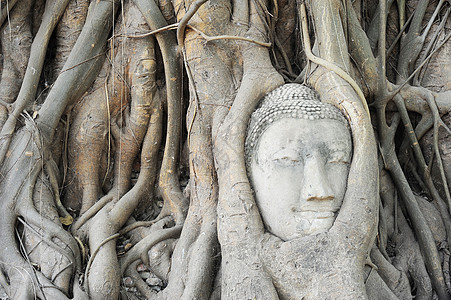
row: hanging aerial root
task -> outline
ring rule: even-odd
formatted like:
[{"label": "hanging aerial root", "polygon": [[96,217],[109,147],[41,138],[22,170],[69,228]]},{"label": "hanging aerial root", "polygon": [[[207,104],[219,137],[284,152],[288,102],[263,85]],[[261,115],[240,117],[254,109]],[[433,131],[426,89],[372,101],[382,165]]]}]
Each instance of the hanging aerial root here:
[{"label": "hanging aerial root", "polygon": [[47,2],[41,24],[31,46],[27,69],[24,76],[22,85],[16,100],[14,103],[14,110],[9,116],[1,131],[1,136],[5,137],[0,144],[0,164],[3,162],[11,141],[11,137],[14,132],[16,125],[16,123],[26,106],[30,104],[34,99],[40,78],[39,74],[41,74],[49,41],[55,27],[65,10],[69,0],[53,0]]},{"label": "hanging aerial root", "polygon": [[397,83],[400,83],[404,81],[408,81],[413,77],[408,75],[413,68],[415,63],[416,62],[425,42],[426,37],[434,22],[442,5],[444,4],[445,0],[440,0],[435,9],[433,16],[430,18],[426,27],[423,26],[423,19],[426,13],[429,1],[420,1],[417,6],[413,14],[413,19],[409,27],[409,29],[403,37],[401,41],[400,52],[397,67]]},{"label": "hanging aerial root", "polygon": [[185,42],[185,30],[187,25],[189,21],[194,15],[198,10],[207,0],[198,0],[193,3],[191,3],[190,7],[186,13],[180,21],[177,30],[177,41],[179,48],[179,50],[183,51]]},{"label": "hanging aerial root", "polygon": [[[404,98],[400,95],[396,95],[394,98],[394,101],[397,107],[406,128],[407,136],[413,149],[414,154],[417,161],[420,167],[421,173],[424,180],[434,200],[439,203],[443,202],[443,201],[437,191],[431,177],[430,170],[425,161],[424,156],[420,147],[407,111]],[[433,99],[432,99],[430,94],[423,93],[422,97],[423,96],[426,100],[430,106],[430,110],[432,111],[434,119],[434,133],[436,129],[438,132],[437,122],[441,119],[439,115]],[[437,149],[435,149],[438,156],[441,162],[440,154]],[[447,194],[447,199],[450,201],[449,190]],[[443,178],[444,176],[443,165],[439,164],[442,168]],[[449,208],[451,212],[451,202],[448,202]],[[436,143],[437,147],[438,149],[438,140]],[[423,92],[420,89],[419,92]],[[444,179],[446,183],[446,178],[444,178]]]},{"label": "hanging aerial root", "polygon": [[[441,264],[432,234],[421,211],[399,163],[393,146],[394,130],[392,135],[386,136],[387,131],[389,130],[385,116],[386,102],[383,101],[387,98],[381,97],[380,101],[377,105],[378,121],[378,125],[380,129],[380,136],[384,137],[381,141],[381,152],[384,158],[385,166],[390,172],[405,204],[409,217],[412,221],[412,225],[417,236],[421,251],[425,259],[425,264],[429,272],[433,274],[431,277],[434,288],[441,299],[448,299],[449,297],[441,268]],[[408,127],[406,131],[414,133],[411,123],[404,105],[403,99],[399,95],[394,97],[403,122]],[[411,143],[415,146],[415,140]],[[412,134],[409,135],[413,138]],[[396,129],[396,125],[393,127]]]},{"label": "hanging aerial root", "polygon": [[152,193],[153,189],[151,188],[154,184],[155,179],[157,175],[157,162],[162,136],[162,130],[163,110],[162,103],[158,97],[152,100],[151,111],[151,117],[148,125],[148,129],[144,139],[141,151],[141,168],[138,176],[138,180],[131,190],[130,190],[122,197],[118,201],[111,210],[110,214],[115,221],[123,225],[128,220],[146,193]]},{"label": "hanging aerial root", "polygon": [[[432,163],[427,164],[424,157],[418,141],[432,125],[436,131],[437,135],[434,135],[434,152],[438,158],[439,168],[441,167],[442,179],[446,181],[441,163],[441,157],[438,148],[438,128],[440,125],[449,131],[449,129],[440,117],[438,105],[433,96],[428,90],[420,87],[414,87],[406,85],[395,98],[396,106],[403,118],[406,129],[407,137],[405,141],[401,146],[400,153],[407,153],[407,147],[412,148],[421,175],[420,182],[424,181],[425,185],[425,189],[429,191],[433,199],[438,206],[442,218],[446,225],[446,229],[448,240],[451,240],[451,218],[448,212],[450,208],[447,208],[445,203],[439,194],[432,179],[430,171],[430,167]],[[421,120],[414,131],[408,114],[407,107],[409,111],[415,111],[422,115]],[[405,156],[404,161],[409,159]]]},{"label": "hanging aerial root", "polygon": [[427,101],[433,116],[433,135],[434,151],[439,168],[442,181],[450,213],[451,213],[451,197],[448,185],[448,182],[445,173],[443,163],[439,149],[438,141],[439,137],[439,126],[443,127],[450,135],[451,133],[450,128],[444,123],[439,114],[438,108],[432,95],[426,95],[426,101]]},{"label": "hanging aerial root", "polygon": [[[410,81],[423,67],[433,56],[441,47],[447,43],[447,42],[451,37],[451,31],[443,40],[419,65],[410,75],[407,79],[395,87],[397,89],[393,89],[390,93],[386,93],[384,101],[387,102],[394,98],[397,94],[401,92]],[[444,95],[442,96],[446,97],[446,92],[441,94]]]},{"label": "hanging aerial root", "polygon": [[55,200],[55,204],[60,217],[60,220],[63,225],[71,225],[73,222],[73,217],[68,213],[66,209],[61,202],[59,188],[58,181],[57,177],[58,167],[53,159],[50,159],[45,166],[45,169],[48,176]]},{"label": "hanging aerial root", "polygon": [[[60,74],[55,82],[39,112],[36,122],[45,140],[51,140],[62,115],[68,106],[72,104],[81,97],[92,84],[97,76],[103,62],[104,56],[100,54],[105,52],[105,45],[113,23],[112,17],[119,6],[118,4],[119,0],[111,1],[97,1],[91,2],[88,15],[84,27],[67,60],[63,68],[65,71]],[[91,45],[91,47],[86,47],[86,45]]]},{"label": "hanging aerial root", "polygon": [[[426,48],[423,52],[421,56],[418,60],[419,61],[424,61],[434,45],[438,44],[438,39],[444,29],[451,11],[451,7],[448,7],[448,8],[442,19],[442,20],[436,29]],[[416,74],[413,80],[413,85],[416,86],[420,86],[421,83],[426,71],[427,67],[426,67]],[[432,23],[435,19],[436,15],[440,9],[438,4],[435,11],[434,15],[430,20],[429,24],[428,22],[428,27],[432,26]],[[444,1],[440,1],[440,5],[443,4]],[[425,36],[426,31],[423,35]]]},{"label": "hanging aerial root", "polygon": [[34,1],[30,0],[20,2],[12,12],[7,25],[2,27],[1,38],[1,43],[3,59],[3,66],[1,74],[0,87],[0,99],[8,103],[13,103],[18,95],[26,69],[33,37],[31,30],[31,8]]},{"label": "hanging aerial root", "polygon": [[[188,204],[181,191],[178,176],[177,165],[179,160],[181,128],[180,115],[181,117],[181,65],[180,56],[177,55],[177,46],[176,37],[173,32],[166,31],[155,35],[165,63],[165,76],[167,88],[167,110],[168,114],[167,123],[167,130],[164,154],[160,174],[159,185],[161,194],[164,200],[164,205],[159,220],[167,213],[173,214],[177,224],[182,224],[185,220]],[[151,30],[155,30],[167,26],[167,23],[158,7],[154,1],[134,0],[134,2],[143,15]]]},{"label": "hanging aerial root", "polygon": [[231,40],[244,41],[257,44],[258,45],[265,47],[271,47],[272,45],[271,43],[263,42],[245,37],[239,36],[226,35],[210,36],[207,35],[201,31],[192,26],[188,25],[187,26],[187,27],[193,30],[197,33],[202,36],[203,39],[208,42],[219,40]]},{"label": "hanging aerial root", "polygon": [[10,18],[9,14],[14,7],[18,1],[19,0],[8,0],[10,1],[6,1],[6,6],[3,7],[0,12],[0,26],[2,26],[5,20]]},{"label": "hanging aerial root", "polygon": [[303,2],[301,5],[302,27],[304,43],[304,49],[308,59],[314,63],[320,65],[329,70],[334,72],[350,84],[359,97],[364,108],[370,119],[369,109],[364,95],[362,91],[358,85],[352,77],[337,65],[333,63],[316,56],[311,52],[311,48],[308,30],[307,21],[307,17],[305,9],[305,5]]}]

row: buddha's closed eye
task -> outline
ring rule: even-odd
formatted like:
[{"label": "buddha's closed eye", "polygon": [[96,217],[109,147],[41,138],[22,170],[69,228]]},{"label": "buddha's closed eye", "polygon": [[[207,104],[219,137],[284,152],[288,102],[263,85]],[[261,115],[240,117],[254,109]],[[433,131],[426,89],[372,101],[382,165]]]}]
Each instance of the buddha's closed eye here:
[{"label": "buddha's closed eye", "polygon": [[301,154],[300,152],[293,149],[289,149],[285,148],[278,151],[271,156],[271,161],[272,161],[277,164],[283,166],[291,166],[298,165],[302,163],[303,163]]}]

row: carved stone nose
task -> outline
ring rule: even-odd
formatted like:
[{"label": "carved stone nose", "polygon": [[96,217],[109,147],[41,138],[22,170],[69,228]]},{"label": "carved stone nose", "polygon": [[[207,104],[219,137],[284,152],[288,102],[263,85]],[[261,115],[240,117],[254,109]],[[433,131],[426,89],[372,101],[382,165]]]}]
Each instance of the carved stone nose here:
[{"label": "carved stone nose", "polygon": [[302,189],[301,194],[302,199],[309,201],[318,200],[334,200],[334,194],[329,182],[322,160],[321,155],[317,153],[306,159],[304,167],[304,180]]}]

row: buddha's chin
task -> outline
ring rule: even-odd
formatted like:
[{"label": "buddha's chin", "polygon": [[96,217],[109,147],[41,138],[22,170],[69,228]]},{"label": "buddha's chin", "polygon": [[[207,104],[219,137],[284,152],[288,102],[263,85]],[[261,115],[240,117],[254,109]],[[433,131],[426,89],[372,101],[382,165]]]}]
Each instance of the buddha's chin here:
[{"label": "buddha's chin", "polygon": [[336,218],[334,214],[333,214],[326,217],[322,216],[318,218],[313,217],[305,218],[299,218],[296,228],[296,237],[302,237],[316,234],[326,232],[331,228]]}]

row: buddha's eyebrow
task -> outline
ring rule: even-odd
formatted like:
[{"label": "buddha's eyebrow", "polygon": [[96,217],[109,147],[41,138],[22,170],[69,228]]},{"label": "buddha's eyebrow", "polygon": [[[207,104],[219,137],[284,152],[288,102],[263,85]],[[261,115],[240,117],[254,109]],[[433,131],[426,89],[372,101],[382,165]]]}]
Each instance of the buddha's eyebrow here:
[{"label": "buddha's eyebrow", "polygon": [[279,155],[289,155],[300,156],[301,154],[298,147],[290,147],[290,144],[288,147],[284,147],[272,152],[270,155],[270,156],[272,159],[275,155],[276,157]]},{"label": "buddha's eyebrow", "polygon": [[277,149],[274,151],[272,151],[271,155],[280,151],[287,149],[291,149],[299,151],[298,149],[301,149],[306,147],[305,143],[296,139],[283,140],[279,140],[277,139],[272,142],[276,145],[277,145]]},{"label": "buddha's eyebrow", "polygon": [[322,142],[321,145],[322,149],[325,151],[337,152],[352,153],[352,150],[350,144],[344,141],[340,140],[334,140],[336,141],[332,141]]}]

